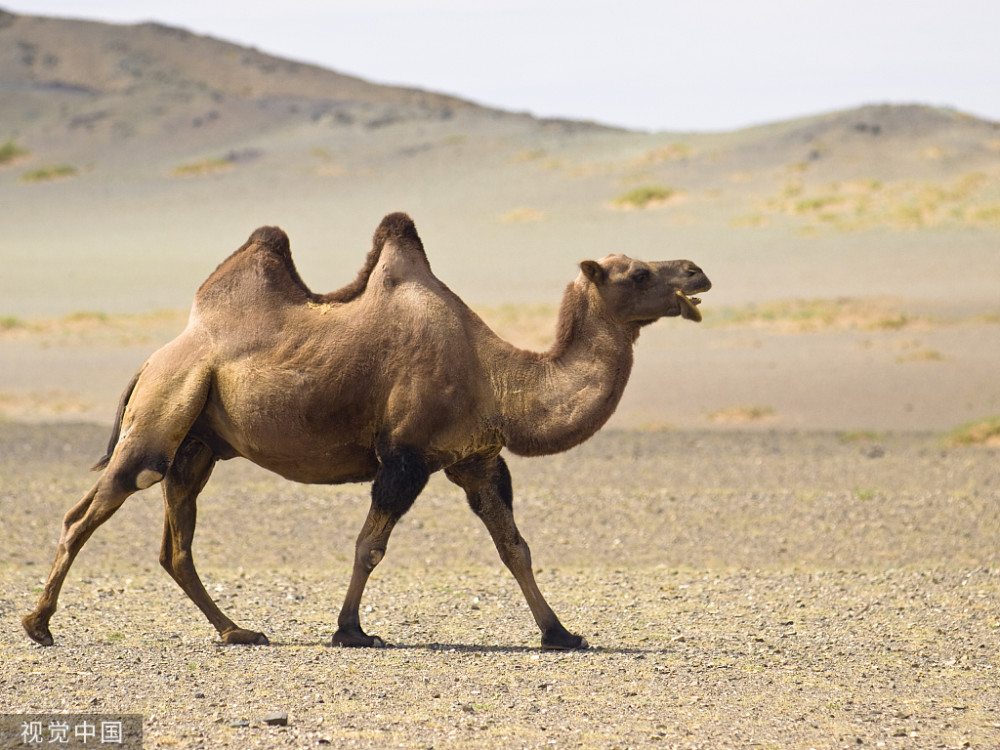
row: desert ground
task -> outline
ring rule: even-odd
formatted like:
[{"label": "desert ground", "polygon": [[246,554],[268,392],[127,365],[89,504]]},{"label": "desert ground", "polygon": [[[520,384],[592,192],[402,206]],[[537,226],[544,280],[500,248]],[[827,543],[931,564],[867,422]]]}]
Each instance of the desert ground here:
[{"label": "desert ground", "polygon": [[[0,474],[4,501],[0,712],[141,712],[147,747],[340,747],[993,748],[1000,742],[997,671],[1000,522],[995,448],[945,445],[937,434],[768,431],[605,431],[577,450],[548,459],[511,459],[518,517],[532,548],[538,582],[567,626],[589,638],[591,650],[569,653],[542,652],[527,607],[458,489],[436,477],[398,529],[366,592],[362,621],[390,645],[379,651],[328,647],[349,574],[353,540],[367,509],[367,486],[325,488],[291,485],[244,462],[221,464],[203,496],[195,550],[206,585],[230,616],[269,635],[270,647],[227,647],[157,564],[160,505],[155,488],[134,497],[86,546],[67,582],[53,625],[55,646],[38,648],[20,630],[17,619],[34,603],[51,559],[61,513],[93,481],[86,471],[106,433],[95,426],[0,424]],[[287,726],[269,726],[263,720],[272,713],[287,714]]]},{"label": "desert ground", "polygon": [[[875,105],[729,133],[634,133],[491,111],[421,92],[354,86],[345,100],[322,98],[327,74],[153,25],[121,30],[1,18],[0,98],[6,116],[0,136],[0,610],[0,713],[140,713],[149,748],[401,747],[766,748],[994,748],[999,746],[1000,548],[1000,126],[939,108]],[[551,343],[559,300],[581,261],[617,251],[648,260],[690,257],[712,278],[700,325],[674,318],[643,329],[623,403],[602,433],[566,455],[510,459],[518,521],[531,546],[539,584],[566,625],[593,646],[577,653],[544,652],[520,592],[458,490],[437,475],[398,529],[366,592],[361,616],[389,647],[359,651],[328,648],[369,496],[367,485],[295,486],[239,460],[220,464],[202,496],[195,554],[209,591],[236,621],[267,632],[271,647],[227,647],[157,563],[161,523],[157,489],[136,494],[86,545],[65,584],[50,649],[32,644],[19,627],[48,574],[64,513],[95,481],[87,468],[103,453],[120,393],[143,359],[182,330],[197,285],[259,225],[285,228],[302,278],[316,291],[331,291],[354,278],[382,215],[401,209],[414,217],[435,273],[502,335],[525,348],[544,349]],[[39,78],[44,62],[66,78],[57,85]],[[287,715],[287,726],[264,723],[275,712]]]}]

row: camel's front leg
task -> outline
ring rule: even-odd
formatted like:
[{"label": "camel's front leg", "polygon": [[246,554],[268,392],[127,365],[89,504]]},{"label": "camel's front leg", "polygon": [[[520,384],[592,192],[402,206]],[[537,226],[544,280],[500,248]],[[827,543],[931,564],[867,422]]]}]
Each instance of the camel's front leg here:
[{"label": "camel's front leg", "polygon": [[426,484],[429,474],[425,461],[418,452],[407,449],[399,449],[380,456],[381,464],[372,488],[372,503],[364,525],[357,540],[352,575],[346,596],[338,618],[338,629],[332,639],[333,645],[356,647],[384,646],[382,638],[367,635],[361,627],[359,609],[363,592],[371,573],[385,555],[390,534],[398,521],[411,506]]},{"label": "camel's front leg", "polygon": [[544,598],[534,578],[529,546],[520,534],[515,523],[512,508],[513,497],[510,473],[503,458],[494,458],[451,468],[446,471],[447,477],[466,490],[470,507],[485,524],[496,546],[502,560],[515,577],[525,597],[534,618],[542,633],[541,647],[551,649],[585,649],[589,647],[585,639],[566,630]]},{"label": "camel's front leg", "polygon": [[216,460],[211,450],[202,443],[189,438],[179,448],[163,482],[165,509],[164,533],[160,556],[160,563],[217,630],[225,643],[238,644],[267,645],[269,641],[263,633],[240,628],[222,612],[204,588],[193,561],[192,544],[196,523],[197,497],[209,479]]}]

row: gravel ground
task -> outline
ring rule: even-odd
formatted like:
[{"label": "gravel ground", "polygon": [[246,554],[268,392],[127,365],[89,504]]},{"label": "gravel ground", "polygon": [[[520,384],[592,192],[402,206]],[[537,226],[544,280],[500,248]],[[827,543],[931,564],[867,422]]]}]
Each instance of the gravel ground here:
[{"label": "gravel ground", "polygon": [[[604,432],[576,451],[545,459],[511,460],[519,522],[532,547],[539,584],[568,628],[589,638],[589,652],[545,653],[519,590],[456,488],[437,476],[393,535],[388,554],[370,582],[362,608],[364,626],[390,643],[386,649],[357,651],[328,648],[349,575],[353,543],[367,508],[367,486],[309,487],[287,483],[241,461],[220,465],[202,498],[195,552],[205,584],[236,622],[268,633],[271,647],[220,646],[213,629],[157,564],[162,509],[156,489],[137,495],[87,544],[67,580],[53,624],[55,647],[38,648],[20,631],[19,618],[32,607],[51,563],[62,515],[94,481],[85,469],[102,452],[107,430],[97,426],[0,424],[0,712],[141,713],[147,748],[455,747],[716,748],[997,748],[1000,744],[997,646],[1000,633],[1000,473],[995,449],[942,447],[935,435],[732,432]],[[287,727],[263,722],[271,712],[287,713]]]}]

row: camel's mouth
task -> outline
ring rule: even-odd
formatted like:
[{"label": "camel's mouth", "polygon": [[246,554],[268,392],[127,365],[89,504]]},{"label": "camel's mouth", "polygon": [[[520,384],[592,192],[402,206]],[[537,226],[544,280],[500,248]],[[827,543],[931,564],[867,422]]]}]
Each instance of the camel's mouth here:
[{"label": "camel's mouth", "polygon": [[680,313],[683,318],[697,322],[702,322],[702,316],[701,311],[697,309],[697,305],[701,305],[701,300],[697,297],[689,296],[680,290],[674,291],[680,303]]}]

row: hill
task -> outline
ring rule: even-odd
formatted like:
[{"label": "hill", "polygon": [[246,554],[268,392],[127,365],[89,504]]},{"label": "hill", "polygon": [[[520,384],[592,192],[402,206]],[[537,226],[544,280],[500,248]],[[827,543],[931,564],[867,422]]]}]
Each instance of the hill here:
[{"label": "hill", "polygon": [[[424,126],[458,121],[457,133],[499,128],[505,131],[628,135],[589,123],[545,120],[480,106],[458,98],[416,89],[379,85],[312,65],[278,58],[253,49],[156,23],[117,25],[89,21],[18,15],[0,10],[0,105],[4,112],[0,135],[36,152],[58,154],[87,153],[91,158],[167,150],[176,154],[224,147],[251,138],[309,125],[324,126],[330,139],[351,141],[354,134],[392,127],[396,143],[418,140]],[[894,147],[904,142],[923,143],[940,151],[951,168],[997,153],[998,126],[952,111],[920,106],[884,105],[752,128],[736,133],[694,137],[700,148],[654,154],[651,160],[672,161],[715,179],[720,170],[748,170],[797,162],[866,161],[897,172],[902,168]]]},{"label": "hill", "polygon": [[4,112],[4,136],[29,142],[36,148],[62,150],[75,146],[97,149],[145,148],[158,143],[174,150],[203,148],[302,122],[322,122],[346,128],[374,129],[393,124],[461,118],[527,118],[485,108],[457,98],[415,89],[379,85],[312,65],[282,59],[248,48],[156,23],[117,25],[86,21],[16,15],[0,10],[0,104]]}]

